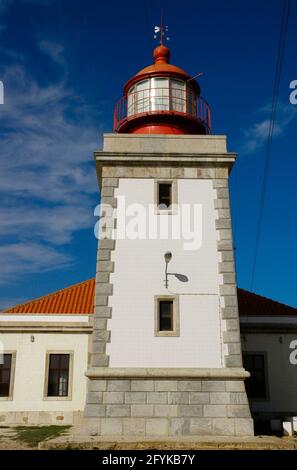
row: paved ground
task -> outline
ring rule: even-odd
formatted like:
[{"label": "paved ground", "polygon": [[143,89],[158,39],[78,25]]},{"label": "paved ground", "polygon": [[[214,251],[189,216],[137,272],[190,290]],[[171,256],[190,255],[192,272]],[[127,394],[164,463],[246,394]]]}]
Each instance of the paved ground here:
[{"label": "paved ground", "polygon": [[0,450],[24,450],[28,449],[28,446],[24,443],[20,442],[16,440],[16,434],[17,434],[15,429],[11,427],[7,427],[7,428],[3,427],[5,428],[0,428]]},{"label": "paved ground", "polygon": [[265,450],[269,450],[273,449],[280,450],[297,450],[297,437],[284,437],[280,438],[275,436],[257,436],[252,438],[212,437],[190,438],[181,440],[169,439],[162,441],[143,440],[135,441],[124,439],[120,439],[116,441],[109,439],[101,439],[97,437],[88,437],[76,435],[71,429],[62,436],[40,442],[38,447],[31,448],[23,442],[17,439],[17,430],[12,427],[0,427],[0,450],[9,450],[56,449],[74,449],[115,450],[181,450],[186,449],[190,450],[207,449],[223,449],[227,450],[236,449],[244,450],[248,449]]},{"label": "paved ground", "polygon": [[147,450],[151,449],[162,450],[181,450],[185,449],[192,450],[197,450],[201,449],[208,450],[216,449],[235,450],[297,450],[297,438],[281,438],[274,436],[258,436],[253,438],[201,437],[200,439],[194,438],[190,438],[181,440],[171,439],[160,441],[145,440],[133,441],[126,439],[117,440],[117,442],[107,439],[89,438],[74,436],[65,436],[39,444],[41,449],[76,449],[87,450],[91,449],[98,450]]}]

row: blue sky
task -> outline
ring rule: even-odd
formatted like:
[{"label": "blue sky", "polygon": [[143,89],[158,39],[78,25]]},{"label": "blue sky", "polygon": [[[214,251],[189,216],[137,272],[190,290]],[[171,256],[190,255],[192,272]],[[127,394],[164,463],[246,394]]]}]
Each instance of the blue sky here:
[{"label": "blue sky", "polygon": [[[94,219],[93,210],[99,199],[92,152],[102,146],[102,132],[111,132],[114,102],[121,96],[123,83],[142,67],[151,63],[154,44],[152,29],[159,22],[160,0],[137,1],[133,0],[108,2],[88,0],[0,0],[0,77],[5,87],[5,104],[0,106],[0,284],[1,308],[39,296],[91,277],[95,274],[96,240],[93,234]],[[185,2],[164,0],[165,18],[170,30],[170,43],[172,62],[182,67],[191,75],[204,71],[200,81],[203,95],[212,107],[213,133],[228,135],[229,150],[238,152],[239,156],[230,178],[238,283],[240,287],[250,289],[259,202],[282,7],[282,0],[189,0]],[[289,83],[297,77],[296,61],[297,31],[297,1],[293,0],[281,81],[275,132],[254,287],[254,291],[283,302],[296,306],[296,235],[297,231],[296,202],[296,137],[297,107],[289,103]]]}]

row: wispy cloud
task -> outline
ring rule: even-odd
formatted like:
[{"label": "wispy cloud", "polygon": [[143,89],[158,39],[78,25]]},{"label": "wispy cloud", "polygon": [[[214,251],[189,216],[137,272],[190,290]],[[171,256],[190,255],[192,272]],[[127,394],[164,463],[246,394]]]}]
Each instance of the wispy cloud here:
[{"label": "wispy cloud", "polygon": [[49,271],[55,269],[63,268],[70,265],[73,260],[71,257],[63,252],[49,246],[37,242],[35,243],[12,243],[0,247],[1,268],[0,273],[0,284],[10,282],[15,280],[16,273],[20,272],[23,276],[27,274],[38,273]]},{"label": "wispy cloud", "polygon": [[42,40],[38,44],[41,51],[50,57],[53,61],[58,63],[60,64],[64,64],[64,60],[63,55],[64,47],[58,43],[54,43],[50,41]]},{"label": "wispy cloud", "polygon": [[[18,63],[24,60],[25,59],[24,55],[9,48],[8,47],[0,46],[0,54],[1,54],[6,58],[8,58],[14,61],[18,61]],[[1,78],[2,80],[2,75]]]},{"label": "wispy cloud", "polygon": [[88,228],[94,223],[94,218],[92,214],[92,206],[86,207],[84,205],[65,205],[50,207],[34,207],[33,202],[29,205],[21,204],[18,206],[7,206],[0,209],[0,216],[1,236],[6,237],[19,239],[34,240],[38,239],[56,245],[68,243],[70,242],[75,231]]},{"label": "wispy cloud", "polygon": [[97,190],[92,157],[92,151],[98,146],[99,136],[94,124],[88,117],[88,113],[80,99],[77,99],[63,83],[59,83],[46,87],[41,87],[31,78],[27,76],[22,67],[9,67],[4,74],[3,81],[5,85],[5,103],[1,108],[0,123],[2,130],[0,141],[2,151],[0,166],[0,191],[4,191],[23,198],[34,196],[47,201],[62,203],[71,203],[74,196],[80,194],[84,198]]},{"label": "wispy cloud", "polygon": [[[0,282],[13,282],[21,275],[63,268],[76,260],[63,253],[62,245],[71,241],[75,232],[82,229],[91,228],[94,222],[93,211],[95,196],[98,191],[92,154],[99,144],[98,114],[90,118],[90,108],[71,89],[64,80],[43,87],[20,65],[8,66],[2,75],[5,88],[5,104],[0,107],[0,146],[1,150],[0,167],[0,197],[2,201],[0,213],[0,236],[3,243],[0,251],[1,265]],[[46,46],[50,59],[55,61],[55,54],[60,54],[63,48],[56,45],[55,51],[48,41]]]},{"label": "wispy cloud", "polygon": [[[267,105],[256,112],[257,122],[243,132],[243,142],[241,152],[247,154],[261,149],[265,144],[267,140],[269,132],[270,120],[271,105]],[[276,137],[280,136],[291,122],[297,117],[297,109],[289,103],[279,102],[278,104],[273,136]]]}]

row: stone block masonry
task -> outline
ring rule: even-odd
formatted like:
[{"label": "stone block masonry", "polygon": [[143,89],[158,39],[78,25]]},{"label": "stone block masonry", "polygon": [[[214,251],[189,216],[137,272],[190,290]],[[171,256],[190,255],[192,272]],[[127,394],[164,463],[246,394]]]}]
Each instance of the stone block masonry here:
[{"label": "stone block masonry", "polygon": [[[221,277],[221,282],[219,288],[221,303],[221,318],[225,323],[225,331],[223,331],[223,342],[226,347],[224,358],[226,367],[242,367],[242,361],[240,335],[238,307],[235,268],[233,249],[231,222],[231,213],[229,207],[229,202],[228,179],[212,179],[213,187],[216,192],[215,206],[217,210],[218,216],[216,220],[216,229],[218,233],[217,249],[220,255],[219,270]],[[221,213],[223,208],[224,213]]]},{"label": "stone block masonry", "polygon": [[[124,436],[137,437],[147,437],[210,436],[253,436],[253,422],[251,418],[243,380],[176,379],[145,378],[141,379],[137,378],[124,379],[102,379],[92,378],[89,382],[88,404],[85,411],[85,418],[88,422],[88,429],[94,429],[93,434],[114,437]],[[96,407],[96,417],[93,416]]]},{"label": "stone block masonry", "polygon": [[[112,314],[112,308],[108,306],[108,300],[113,292],[113,286],[110,282],[110,274],[114,269],[114,264],[110,261],[112,252],[115,248],[116,241],[108,238],[99,241],[98,246],[96,277],[96,290],[94,310],[94,323],[93,336],[92,359],[92,365],[107,367],[109,364],[109,358],[106,353],[106,343],[110,341],[110,331],[107,330],[107,319],[111,318]],[[106,204],[111,204],[113,208],[116,206],[114,196],[115,189],[117,188],[119,182],[117,178],[103,178],[101,184],[101,203]]]},{"label": "stone block masonry", "polygon": [[[114,240],[101,240],[98,247],[94,320],[91,362],[86,373],[89,380],[83,427],[89,434],[116,438],[121,436],[134,438],[145,437],[156,439],[169,437],[202,436],[253,436],[253,426],[243,380],[249,375],[242,368],[241,350],[236,288],[228,182],[229,173],[237,154],[227,152],[225,136],[164,136],[111,134],[104,136],[104,150],[94,153],[102,202],[117,208],[117,190],[120,179],[168,179],[173,180],[188,179],[190,188],[192,179],[212,181],[211,197],[213,201],[213,210],[217,244],[213,246],[218,277],[217,292],[219,299],[218,320],[220,324],[220,368],[181,368],[145,368],[137,363],[138,367],[112,367],[113,359],[111,348],[106,349],[107,343],[116,344],[113,339],[117,306],[112,300],[117,291],[116,277],[118,260],[113,252],[120,248],[120,244]],[[106,228],[110,232],[118,225],[116,220]],[[122,343],[118,349],[119,354],[126,344]],[[127,329],[132,327],[127,321]]]}]

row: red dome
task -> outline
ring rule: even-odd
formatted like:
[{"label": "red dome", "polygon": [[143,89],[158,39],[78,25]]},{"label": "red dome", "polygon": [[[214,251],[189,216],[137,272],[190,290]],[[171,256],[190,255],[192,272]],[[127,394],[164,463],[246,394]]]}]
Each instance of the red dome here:
[{"label": "red dome", "polygon": [[169,48],[161,44],[153,50],[154,63],[142,69],[125,83],[124,96],[116,103],[114,118],[114,131],[122,133],[152,133],[167,134],[171,133],[186,134],[208,134],[210,130],[210,116],[209,105],[201,98],[199,84],[181,68],[174,65],[169,64],[170,52]]},{"label": "red dome", "polygon": [[[170,52],[169,48],[161,44],[154,49],[153,53],[154,63],[142,69],[125,84],[124,89],[125,94],[131,86],[135,83],[150,76],[173,76],[181,79],[186,81],[192,78],[181,68],[176,66],[169,63],[170,56]],[[191,80],[192,87],[196,89],[197,94],[200,94],[200,88],[198,84],[195,80]]]}]

